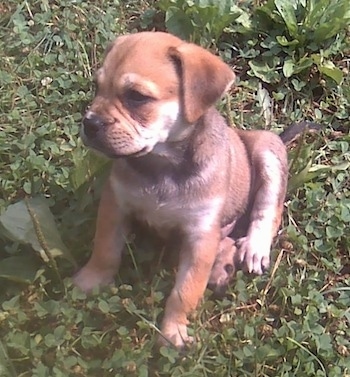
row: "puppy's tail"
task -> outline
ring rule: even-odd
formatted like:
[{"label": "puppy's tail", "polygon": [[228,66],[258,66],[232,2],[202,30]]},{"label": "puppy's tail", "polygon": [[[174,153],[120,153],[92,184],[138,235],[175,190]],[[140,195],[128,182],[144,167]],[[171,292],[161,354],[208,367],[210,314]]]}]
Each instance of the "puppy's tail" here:
[{"label": "puppy's tail", "polygon": [[322,126],[320,124],[312,122],[303,121],[303,122],[298,123],[294,123],[292,124],[283,131],[279,136],[285,145],[287,145],[294,141],[300,134],[305,133],[311,133],[318,132],[322,130]]}]

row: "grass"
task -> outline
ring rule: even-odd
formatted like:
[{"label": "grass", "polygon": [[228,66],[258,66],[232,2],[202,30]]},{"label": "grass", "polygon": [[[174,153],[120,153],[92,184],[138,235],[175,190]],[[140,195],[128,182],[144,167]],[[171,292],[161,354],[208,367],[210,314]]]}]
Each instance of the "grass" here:
[{"label": "grass", "polygon": [[[350,155],[350,77],[349,5],[347,1],[271,1],[209,2],[177,0],[145,1],[59,1],[52,2],[12,0],[0,5],[0,97],[0,360],[0,376],[186,376],[295,377],[299,376],[350,377],[350,265],[349,261],[350,183],[349,175]],[[198,342],[183,354],[170,347],[156,350],[155,341],[166,298],[174,278],[174,269],[163,265],[157,245],[149,241],[129,246],[114,286],[87,296],[72,286],[70,276],[87,258],[91,248],[99,192],[109,165],[83,148],[78,136],[82,113],[93,96],[92,75],[101,60],[104,48],[116,34],[152,28],[166,29],[210,48],[234,67],[238,77],[237,84],[219,106],[235,127],[271,129],[278,133],[291,122],[307,119],[322,124],[322,132],[305,136],[289,147],[291,176],[283,223],[272,253],[274,263],[269,273],[261,277],[244,276],[240,271],[224,299],[214,300],[209,293],[193,317],[190,330]]]}]

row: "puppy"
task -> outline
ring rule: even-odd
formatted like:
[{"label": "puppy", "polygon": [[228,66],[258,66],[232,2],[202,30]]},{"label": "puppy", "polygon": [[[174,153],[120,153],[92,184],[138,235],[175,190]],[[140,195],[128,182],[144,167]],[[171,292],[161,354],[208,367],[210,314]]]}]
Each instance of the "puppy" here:
[{"label": "puppy", "polygon": [[[233,261],[234,255],[252,273],[260,274],[268,267],[271,242],[280,224],[288,176],[286,148],[279,137],[267,131],[242,131],[229,128],[214,105],[233,83],[235,76],[230,67],[214,55],[200,47],[183,41],[172,35],[159,32],[143,32],[119,37],[108,47],[102,67],[96,72],[96,95],[83,120],[81,136],[85,144],[113,159],[112,171],[103,191],[99,207],[93,253],[89,261],[74,277],[75,284],[85,291],[111,282],[120,264],[122,252],[132,219],[144,222],[164,236],[176,233],[179,241],[179,263],[175,284],[167,300],[161,328],[160,342],[168,341],[180,348],[190,340],[187,332],[188,314],[195,309],[203,294],[208,283],[220,289],[226,286],[234,268]],[[244,222],[244,235],[234,243],[229,237]]]}]

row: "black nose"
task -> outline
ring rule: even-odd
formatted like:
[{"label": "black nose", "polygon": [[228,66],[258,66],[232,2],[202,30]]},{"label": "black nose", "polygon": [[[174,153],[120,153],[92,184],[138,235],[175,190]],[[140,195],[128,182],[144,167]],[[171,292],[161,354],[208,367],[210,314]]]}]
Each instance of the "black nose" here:
[{"label": "black nose", "polygon": [[95,138],[98,132],[106,123],[102,118],[97,115],[93,114],[89,114],[88,116],[84,117],[83,122],[82,120],[84,130],[84,134],[90,139]]}]

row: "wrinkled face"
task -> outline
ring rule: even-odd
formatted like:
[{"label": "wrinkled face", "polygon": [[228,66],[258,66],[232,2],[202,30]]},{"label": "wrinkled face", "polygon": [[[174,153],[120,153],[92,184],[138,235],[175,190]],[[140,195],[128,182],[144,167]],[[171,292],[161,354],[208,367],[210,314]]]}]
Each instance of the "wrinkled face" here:
[{"label": "wrinkled face", "polygon": [[103,64],[96,74],[96,95],[89,109],[84,116],[81,134],[84,143],[112,158],[124,156],[139,156],[151,152],[157,143],[162,143],[168,140],[176,141],[181,139],[186,132],[187,126],[183,119],[180,102],[180,83],[175,64],[168,52],[170,46],[175,47],[182,42],[176,37],[162,33],[162,38],[156,38],[150,33],[141,33],[120,37],[116,40],[108,51]]}]

